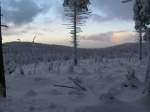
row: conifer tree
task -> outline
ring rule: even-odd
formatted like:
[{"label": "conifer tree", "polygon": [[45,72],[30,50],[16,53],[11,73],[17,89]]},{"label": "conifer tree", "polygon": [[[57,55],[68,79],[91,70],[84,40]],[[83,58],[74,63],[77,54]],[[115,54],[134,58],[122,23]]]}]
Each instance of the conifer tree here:
[{"label": "conifer tree", "polygon": [[77,52],[78,48],[77,50],[78,45],[78,41],[77,36],[78,38],[78,33],[80,33],[82,31],[80,27],[83,25],[84,25],[85,21],[88,17],[89,13],[90,13],[88,7],[90,3],[90,1],[88,0],[64,0],[63,7],[64,5],[65,10],[65,14],[68,18],[70,22],[69,24],[66,25],[71,29],[71,30],[70,34],[72,35],[74,48],[73,55],[74,65],[77,65],[78,63],[78,50]]}]

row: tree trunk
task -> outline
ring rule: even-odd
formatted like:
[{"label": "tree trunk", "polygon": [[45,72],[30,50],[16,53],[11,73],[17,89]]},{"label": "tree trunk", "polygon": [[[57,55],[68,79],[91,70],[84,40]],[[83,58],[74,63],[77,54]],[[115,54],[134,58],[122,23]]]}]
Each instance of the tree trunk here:
[{"label": "tree trunk", "polygon": [[1,64],[0,69],[0,92],[4,98],[5,96],[6,98],[6,87],[5,80],[4,67],[3,58],[3,54],[2,41],[2,35],[1,24],[2,26],[1,21],[1,6],[0,9],[0,66]]},{"label": "tree trunk", "polygon": [[139,43],[139,58],[141,61],[143,57],[142,56],[143,52],[142,54],[142,32],[140,28],[139,35],[140,38]]},{"label": "tree trunk", "polygon": [[74,42],[73,40],[74,48],[74,65],[77,65],[78,64],[78,60],[77,56],[78,58],[77,53],[77,12],[76,5],[75,3],[74,10]]},{"label": "tree trunk", "polygon": [[145,80],[145,88],[144,92],[147,91],[145,92],[150,92],[150,38],[148,38],[148,61],[146,73]]}]

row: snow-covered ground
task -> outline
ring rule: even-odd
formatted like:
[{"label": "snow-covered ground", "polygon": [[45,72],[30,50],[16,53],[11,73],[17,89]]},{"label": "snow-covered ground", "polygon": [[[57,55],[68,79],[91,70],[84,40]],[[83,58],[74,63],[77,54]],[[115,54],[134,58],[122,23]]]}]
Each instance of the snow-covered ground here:
[{"label": "snow-covered ground", "polygon": [[[150,101],[146,95],[142,93],[143,91],[144,73],[145,75],[146,64],[147,60],[139,61],[138,59],[134,58],[116,58],[112,59],[104,58],[96,58],[92,58],[80,60],[80,64],[77,66],[72,66],[71,60],[65,61],[60,60],[51,62],[41,62],[30,64],[14,64],[16,63],[6,65],[7,97],[8,95],[7,99],[0,98],[0,112],[149,112],[150,108]],[[70,87],[72,88],[60,87],[60,85]]]},{"label": "snow-covered ground", "polygon": [[150,99],[147,94],[143,94],[145,73],[147,61],[146,56],[147,54],[146,49],[146,45],[144,49],[143,48],[144,59],[141,61],[138,60],[138,49],[137,44],[130,44],[122,45],[110,48],[100,49],[79,49],[80,62],[78,66],[73,66],[71,58],[72,56],[72,49],[68,47],[63,46],[49,45],[40,44],[24,43],[9,43],[4,45],[4,53],[5,67],[7,90],[7,99],[0,98],[0,112],[149,112],[150,108]]}]

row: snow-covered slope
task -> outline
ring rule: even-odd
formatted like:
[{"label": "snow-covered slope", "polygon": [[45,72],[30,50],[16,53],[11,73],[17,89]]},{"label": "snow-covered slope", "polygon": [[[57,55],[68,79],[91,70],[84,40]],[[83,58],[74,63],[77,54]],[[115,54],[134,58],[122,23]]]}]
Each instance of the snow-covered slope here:
[{"label": "snow-covered slope", "polygon": [[[147,61],[145,57],[142,61],[139,61],[137,57],[132,56],[132,57],[123,56],[123,57],[118,54],[114,57],[109,58],[104,56],[102,57],[96,54],[95,55],[91,55],[85,59],[80,59],[80,64],[77,66],[73,66],[70,59],[65,60],[61,59],[57,59],[53,61],[37,61],[21,63],[12,62],[5,63],[6,72],[7,92],[7,99],[0,98],[0,112],[149,112],[150,108],[149,106],[150,102],[149,97],[143,93],[143,87],[144,77]],[[116,49],[129,48],[123,46],[104,49],[108,53],[107,49]],[[21,52],[18,57],[22,58]],[[29,52],[27,49],[23,52]],[[94,50],[90,50],[92,51],[87,52],[94,52]],[[7,54],[9,52],[3,51]],[[47,54],[44,54],[46,58]],[[134,46],[133,44],[129,47]],[[64,49],[69,49],[68,47]],[[49,48],[44,48],[47,50]],[[121,50],[122,54],[124,52]],[[4,50],[6,49],[4,46]],[[99,51],[102,49],[98,49]],[[29,61],[27,57],[27,61]],[[29,56],[32,57],[32,55]]]}]

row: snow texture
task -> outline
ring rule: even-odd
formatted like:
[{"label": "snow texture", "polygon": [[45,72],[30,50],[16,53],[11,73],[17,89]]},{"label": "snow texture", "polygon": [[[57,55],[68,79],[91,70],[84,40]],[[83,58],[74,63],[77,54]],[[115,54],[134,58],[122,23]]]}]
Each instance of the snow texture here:
[{"label": "snow texture", "polygon": [[[0,98],[0,112],[149,112],[150,108],[150,96],[147,94],[143,94],[145,73],[147,59],[145,58],[140,62],[137,57],[119,57],[118,53],[118,57],[110,58],[104,58],[96,56],[92,56],[92,58],[80,59],[80,64],[77,66],[73,66],[71,60],[66,60],[58,59],[54,61],[38,61],[40,62],[35,61],[31,63],[26,62],[26,63],[21,62],[20,64],[12,61],[5,63],[6,74],[7,92],[7,99]],[[68,87],[62,87],[57,85],[62,85]]]}]

